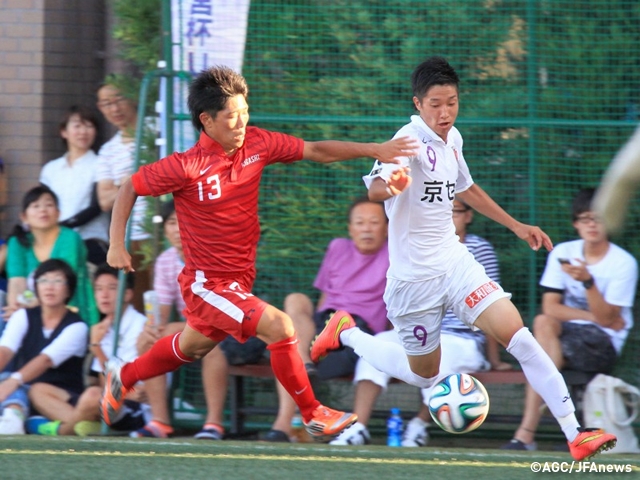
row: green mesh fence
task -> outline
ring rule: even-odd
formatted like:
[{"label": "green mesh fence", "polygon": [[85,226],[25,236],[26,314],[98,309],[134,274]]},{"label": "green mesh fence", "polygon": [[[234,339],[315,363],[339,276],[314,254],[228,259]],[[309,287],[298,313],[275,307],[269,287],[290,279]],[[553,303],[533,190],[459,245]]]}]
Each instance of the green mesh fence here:
[{"label": "green mesh fence", "polygon": [[[446,1],[345,1],[251,2],[244,69],[249,85],[253,123],[315,140],[327,138],[386,141],[413,113],[409,77],[413,68],[429,54],[444,55],[461,76],[461,107],[457,125],[465,139],[465,155],[476,181],[511,214],[526,223],[539,224],[557,243],[575,238],[570,216],[570,202],[581,187],[596,186],[605,168],[640,119],[640,2],[627,0],[577,2],[555,1]],[[261,195],[262,239],[259,252],[259,279],[255,290],[277,306],[292,289],[313,293],[311,285],[329,239],[346,234],[345,210],[352,199],[365,192],[361,177],[371,168],[371,160],[360,160],[327,167],[306,162],[290,167],[276,167],[266,170]],[[478,216],[471,230],[493,241],[501,261],[503,283],[529,323],[538,309],[540,293],[537,286],[547,255],[533,252],[505,228]],[[633,205],[624,234],[612,240],[636,254],[640,251],[638,206]]]},{"label": "green mesh fence", "polygon": [[[605,168],[640,119],[640,3],[636,0],[599,0],[581,1],[547,0],[423,1],[391,0],[275,1],[255,0],[251,2],[243,73],[249,82],[252,123],[268,129],[283,131],[309,140],[334,139],[385,141],[413,115],[409,77],[414,67],[430,54],[444,55],[461,75],[459,119],[456,124],[465,139],[465,155],[476,182],[517,219],[543,227],[556,243],[576,238],[571,222],[570,202],[581,187],[596,186]],[[346,234],[346,206],[365,191],[361,176],[369,172],[373,161],[364,159],[328,166],[304,162],[291,166],[274,166],[266,170],[262,184],[260,213],[263,229],[259,250],[256,293],[278,307],[288,292],[301,291],[317,296],[311,285],[329,240]],[[535,253],[504,228],[477,215],[471,230],[493,242],[500,258],[503,283],[528,324],[539,309],[540,293],[537,285],[547,256],[542,252]],[[640,209],[633,203],[625,231],[613,240],[637,256],[640,251]],[[620,375],[640,385],[636,363],[640,350],[638,335],[633,333]]]}]

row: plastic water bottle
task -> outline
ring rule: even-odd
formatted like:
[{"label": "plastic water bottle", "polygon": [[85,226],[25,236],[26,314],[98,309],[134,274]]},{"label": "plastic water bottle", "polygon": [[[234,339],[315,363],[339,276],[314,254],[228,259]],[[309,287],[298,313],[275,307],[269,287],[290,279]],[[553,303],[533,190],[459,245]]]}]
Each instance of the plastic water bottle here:
[{"label": "plastic water bottle", "polygon": [[17,302],[19,303],[21,308],[30,308],[36,306],[38,302],[34,292],[28,289],[23,292],[19,294],[17,298]]},{"label": "plastic water bottle", "polygon": [[147,324],[153,326],[158,326],[160,322],[159,304],[156,292],[152,290],[143,292],[143,300],[145,312],[147,319]]},{"label": "plastic water bottle", "polygon": [[401,447],[403,425],[403,421],[400,415],[400,410],[397,408],[392,408],[390,416],[387,420],[387,445],[391,447]]}]

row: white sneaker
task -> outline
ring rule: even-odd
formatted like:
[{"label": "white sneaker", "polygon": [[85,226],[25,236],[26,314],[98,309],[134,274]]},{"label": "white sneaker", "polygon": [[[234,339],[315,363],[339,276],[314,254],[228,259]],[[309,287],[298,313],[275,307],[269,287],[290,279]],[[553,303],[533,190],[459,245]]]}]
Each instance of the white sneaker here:
[{"label": "white sneaker", "polygon": [[415,416],[408,424],[403,434],[401,445],[403,447],[418,447],[425,446],[428,442],[428,434],[426,429],[427,423]]},{"label": "white sneaker", "polygon": [[24,419],[12,408],[5,408],[1,417],[0,418],[0,435],[25,435]]},{"label": "white sneaker", "polygon": [[348,428],[344,430],[333,440],[328,443],[331,445],[365,445],[370,443],[370,435],[368,430],[362,423],[356,422]]}]

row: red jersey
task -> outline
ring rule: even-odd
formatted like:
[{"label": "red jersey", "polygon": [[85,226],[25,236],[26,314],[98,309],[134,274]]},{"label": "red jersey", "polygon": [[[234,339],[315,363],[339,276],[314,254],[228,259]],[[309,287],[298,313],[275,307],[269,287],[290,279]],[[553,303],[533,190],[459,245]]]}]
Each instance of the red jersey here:
[{"label": "red jersey", "polygon": [[185,259],[185,268],[204,271],[205,275],[226,278],[248,275],[253,283],[257,245],[260,234],[258,215],[259,185],[264,167],[275,162],[290,163],[302,159],[304,140],[284,134],[272,132],[255,127],[247,127],[243,146],[230,157],[226,155],[220,144],[202,132],[198,142],[185,153],[175,153],[156,162],[142,167],[132,177],[132,183],[136,194],[157,196],[169,193],[173,194]]}]

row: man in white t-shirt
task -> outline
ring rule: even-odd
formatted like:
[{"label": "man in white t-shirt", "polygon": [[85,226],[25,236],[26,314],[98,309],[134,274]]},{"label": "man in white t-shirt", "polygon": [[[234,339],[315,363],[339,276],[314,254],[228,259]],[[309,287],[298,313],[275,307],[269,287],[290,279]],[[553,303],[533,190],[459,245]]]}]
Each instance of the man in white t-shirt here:
[{"label": "man in white t-shirt", "polygon": [[378,370],[422,388],[429,388],[439,380],[441,323],[446,311],[450,310],[472,330],[480,329],[497,340],[519,361],[532,387],[541,395],[559,423],[568,441],[572,456],[579,461],[615,445],[616,437],[606,432],[580,428],[564,378],[524,324],[519,313],[499,284],[491,280],[466,247],[458,241],[452,219],[453,200],[456,196],[482,214],[508,228],[537,251],[541,247],[553,249],[552,241],[540,228],[521,223],[504,211],[484,190],[474,183],[463,155],[461,135],[453,125],[458,113],[458,75],[443,57],[429,57],[412,73],[413,103],[419,114],[397,132],[396,137],[408,136],[422,142],[422,147],[417,155],[403,158],[400,166],[376,164],[365,180],[372,200],[384,200],[389,222],[389,242],[390,262],[384,299],[388,310],[388,317],[401,340],[402,346],[380,340],[359,330],[348,313],[337,311],[312,346],[311,357],[315,361],[341,346],[348,346]]},{"label": "man in white t-shirt", "polygon": [[[122,94],[119,89],[107,83],[99,88],[97,94],[97,106],[108,122],[118,129],[117,133],[101,147],[98,153],[97,177],[98,185],[98,199],[102,210],[108,212],[112,210],[116,195],[121,184],[134,173],[135,136],[137,119],[136,105]],[[133,210],[131,240],[143,240],[149,237],[143,228],[146,203],[144,197],[138,197]]]},{"label": "man in white t-shirt", "polygon": [[[108,122],[118,129],[117,133],[101,147],[98,153],[97,178],[97,190],[100,207],[106,212],[111,212],[118,191],[123,182],[129,178],[134,172],[135,156],[135,135],[137,123],[137,111],[135,103],[124,95],[118,88],[110,84],[104,84],[97,90],[97,107]],[[130,238],[132,242],[131,248],[134,253],[134,267],[136,271],[136,281],[133,304],[139,311],[143,311],[143,293],[151,288],[151,280],[149,270],[141,267],[144,256],[140,253],[141,246],[140,242],[150,237],[144,229],[146,206],[146,199],[140,195],[136,201],[132,210]]]},{"label": "man in white t-shirt", "polygon": [[[633,325],[632,309],[636,290],[638,271],[637,261],[632,255],[608,240],[603,223],[590,207],[596,190],[591,188],[581,190],[574,199],[572,209],[573,225],[581,239],[559,243],[549,255],[540,283],[544,290],[542,301],[542,313],[535,317],[533,324],[534,336],[553,360],[557,367],[594,374],[611,372]],[[526,393],[524,414],[520,425],[511,441],[501,448],[516,450],[536,450],[534,439],[541,415],[541,398],[528,386]]]}]

